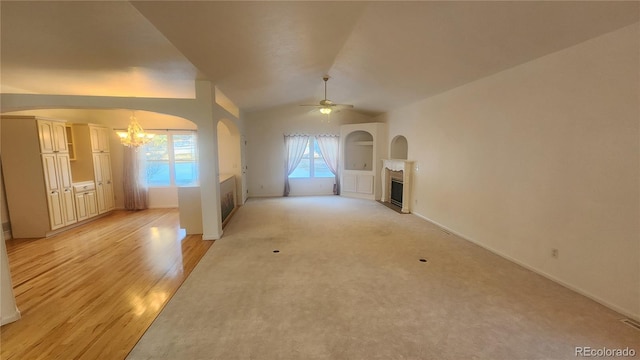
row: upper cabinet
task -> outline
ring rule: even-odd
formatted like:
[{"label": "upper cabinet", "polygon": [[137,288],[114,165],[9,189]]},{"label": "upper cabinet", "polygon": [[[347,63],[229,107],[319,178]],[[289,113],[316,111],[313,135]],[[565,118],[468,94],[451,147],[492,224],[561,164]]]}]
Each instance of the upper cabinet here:
[{"label": "upper cabinet", "polygon": [[95,152],[109,152],[109,129],[104,127],[93,126],[89,126],[92,151]]},{"label": "upper cabinet", "polygon": [[53,120],[37,120],[38,132],[41,153],[67,153],[68,151],[67,132],[65,122]]}]

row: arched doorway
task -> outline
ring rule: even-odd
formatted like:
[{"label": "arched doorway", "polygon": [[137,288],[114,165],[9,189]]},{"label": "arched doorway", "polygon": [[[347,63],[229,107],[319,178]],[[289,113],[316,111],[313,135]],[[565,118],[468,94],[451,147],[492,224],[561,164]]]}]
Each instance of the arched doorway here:
[{"label": "arched doorway", "polygon": [[[81,109],[38,109],[15,111],[2,114],[21,115],[31,115],[57,119],[66,120],[69,124],[88,123],[103,125],[111,129],[127,129],[133,110],[138,121],[146,131],[162,134],[161,138],[168,138],[166,134],[173,133],[187,134],[196,132],[198,128],[194,122],[181,117],[150,111],[144,111],[132,109],[100,109],[85,108]],[[114,131],[109,131],[111,167],[114,182],[115,208],[124,208],[123,201],[123,167],[124,147],[120,145],[118,138]],[[176,181],[168,178],[169,173],[168,169],[166,173],[168,183],[163,183],[157,186],[150,186],[149,190],[148,207],[153,208],[161,208],[178,207],[178,197]]]},{"label": "arched doorway", "polygon": [[243,190],[244,178],[243,164],[242,160],[241,135],[237,127],[233,121],[226,119],[221,119],[217,125],[218,153],[218,162],[220,178],[220,193],[222,216],[223,224],[235,207],[243,204],[246,199],[246,195]]}]

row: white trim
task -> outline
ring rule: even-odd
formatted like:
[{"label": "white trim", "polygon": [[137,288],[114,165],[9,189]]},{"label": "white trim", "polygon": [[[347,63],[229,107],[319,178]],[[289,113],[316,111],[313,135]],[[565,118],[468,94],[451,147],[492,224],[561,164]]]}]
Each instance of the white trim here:
[{"label": "white trim", "polygon": [[253,194],[249,193],[247,197],[247,201],[250,198],[266,198],[283,197],[283,193],[282,192],[280,193],[269,193],[257,194]]},{"label": "white trim", "polygon": [[0,326],[3,325],[19,320],[21,317],[21,313],[17,308],[16,306],[15,312],[12,314],[8,316],[3,316],[0,320]]},{"label": "white trim", "polygon": [[432,220],[425,216],[415,212],[413,212],[414,215],[439,227],[442,229],[463,239],[479,246],[503,258],[557,283],[575,292],[599,303],[629,318],[640,321],[640,314],[634,314],[618,306],[600,298],[583,289],[570,284],[558,278],[539,269],[514,258],[495,249],[460,233],[437,222]]},{"label": "white trim", "polygon": [[11,232],[10,230],[7,230],[3,232],[4,238],[5,241],[11,239],[12,239]]},{"label": "white trim", "polygon": [[208,240],[206,241],[214,240],[218,240],[222,237],[223,231],[221,231],[219,235],[205,234],[202,235],[202,240]]}]

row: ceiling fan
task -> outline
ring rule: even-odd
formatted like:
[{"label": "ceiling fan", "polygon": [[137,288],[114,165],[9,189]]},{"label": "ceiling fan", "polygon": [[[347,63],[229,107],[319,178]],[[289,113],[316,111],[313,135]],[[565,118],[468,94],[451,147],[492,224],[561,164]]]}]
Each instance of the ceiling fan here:
[{"label": "ceiling fan", "polygon": [[341,104],[333,103],[331,100],[327,99],[327,81],[331,78],[327,75],[323,76],[324,84],[324,95],[325,93],[324,99],[319,102],[319,104],[304,104],[299,106],[310,106],[317,107],[322,114],[328,115],[334,110],[349,108],[353,108],[355,106],[348,104]]}]

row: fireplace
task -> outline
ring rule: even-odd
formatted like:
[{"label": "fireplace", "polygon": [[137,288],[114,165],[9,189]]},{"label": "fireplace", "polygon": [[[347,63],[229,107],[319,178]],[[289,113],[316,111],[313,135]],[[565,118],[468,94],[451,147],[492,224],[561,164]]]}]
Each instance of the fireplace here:
[{"label": "fireplace", "polygon": [[411,161],[396,159],[383,159],[382,180],[382,194],[381,201],[393,204],[400,207],[402,213],[410,213],[411,197],[411,178],[413,162]]},{"label": "fireplace", "polygon": [[398,179],[391,179],[391,187],[390,202],[393,204],[397,206],[402,207],[403,197],[403,181]]}]

